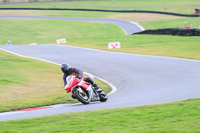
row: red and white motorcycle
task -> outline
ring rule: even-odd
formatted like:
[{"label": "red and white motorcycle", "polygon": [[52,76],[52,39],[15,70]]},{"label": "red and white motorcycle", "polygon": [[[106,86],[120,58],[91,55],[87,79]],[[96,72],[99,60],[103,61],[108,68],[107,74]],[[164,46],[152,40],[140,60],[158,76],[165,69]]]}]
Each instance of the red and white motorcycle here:
[{"label": "red and white motorcycle", "polygon": [[67,86],[66,84],[65,89],[68,93],[70,92],[72,96],[76,98],[79,101],[84,104],[89,104],[90,102],[97,101],[105,102],[108,98],[107,95],[104,90],[100,88],[96,90],[92,85],[85,81],[84,82],[85,77],[84,77],[81,79],[79,79],[74,76],[68,76],[67,79]]}]

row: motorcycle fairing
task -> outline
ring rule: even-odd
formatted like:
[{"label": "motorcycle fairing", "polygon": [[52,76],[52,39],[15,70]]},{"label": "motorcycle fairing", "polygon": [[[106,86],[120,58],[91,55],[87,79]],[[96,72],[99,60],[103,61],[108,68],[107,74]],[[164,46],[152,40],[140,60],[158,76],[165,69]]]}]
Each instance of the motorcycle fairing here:
[{"label": "motorcycle fairing", "polygon": [[65,87],[65,90],[68,92],[70,92],[72,87],[75,86],[79,83],[81,79],[80,79],[73,77],[70,81]]}]

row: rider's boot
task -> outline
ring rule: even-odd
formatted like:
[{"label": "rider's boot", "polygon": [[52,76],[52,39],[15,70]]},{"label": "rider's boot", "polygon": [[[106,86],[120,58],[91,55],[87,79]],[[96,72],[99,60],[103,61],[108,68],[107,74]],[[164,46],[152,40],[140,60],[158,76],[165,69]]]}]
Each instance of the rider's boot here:
[{"label": "rider's boot", "polygon": [[93,85],[96,91],[99,92],[101,91],[101,89],[95,82]]}]

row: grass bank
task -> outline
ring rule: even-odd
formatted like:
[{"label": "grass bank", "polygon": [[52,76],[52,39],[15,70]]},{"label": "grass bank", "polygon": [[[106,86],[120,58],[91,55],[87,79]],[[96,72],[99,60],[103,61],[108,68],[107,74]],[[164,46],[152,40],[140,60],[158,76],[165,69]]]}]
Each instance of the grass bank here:
[{"label": "grass bank", "polygon": [[157,20],[153,21],[149,22],[151,21],[140,22],[140,26],[141,25],[147,29],[152,29],[167,28],[185,28],[186,26],[190,26],[191,28],[195,28],[200,29],[200,18],[178,18],[180,19],[164,20]]},{"label": "grass bank", "polygon": [[[32,59],[23,58],[1,51],[0,52],[0,108],[0,112],[23,109],[26,108],[42,106],[55,104],[62,103],[68,103],[77,102],[77,100],[72,99],[70,94],[65,93],[62,78],[62,73],[59,66]],[[107,92],[111,89],[109,86],[99,81],[96,81],[98,85],[105,89]]]},{"label": "grass bank", "polygon": [[[57,8],[86,8],[91,9],[89,8],[106,9],[115,9],[122,10],[120,9],[137,10],[151,10],[182,13],[194,14],[194,10],[200,6],[199,2],[195,0],[187,1],[189,0],[165,0],[167,1],[159,0],[158,1],[152,0],[109,0],[105,1],[99,0],[93,1],[82,1],[52,2],[25,3],[7,4],[0,4],[0,8],[13,7],[21,7],[32,8],[37,7],[52,8],[56,7]],[[138,22],[147,29],[163,28],[176,27],[183,28],[185,25],[185,21],[188,21],[188,25],[194,25],[190,27],[199,28],[200,26],[199,19],[184,17],[157,14],[139,13],[123,13],[101,12],[78,11],[39,11],[31,10],[33,11],[27,10],[0,10],[0,15],[9,15],[32,16],[46,16],[69,17],[73,17],[96,18],[105,18],[120,19]]]},{"label": "grass bank", "polygon": [[72,1],[60,2],[56,1],[52,2],[43,2],[27,3],[7,4],[2,4],[1,3],[0,8],[17,8],[21,7],[28,8],[76,8],[81,9],[79,8],[94,9],[108,9],[113,10],[111,9],[118,10],[144,10],[163,11],[173,12],[182,13],[194,13],[194,9],[199,7],[200,6],[200,2],[199,4],[198,0],[193,0],[187,1],[189,0],[95,0],[91,1]]},{"label": "grass bank", "polygon": [[47,20],[22,19],[1,19],[0,24],[0,45],[5,45],[8,40],[12,40],[13,44],[28,44],[36,42],[36,43],[41,44],[55,44],[57,39],[64,38],[71,39],[86,38],[101,37],[99,38],[106,37],[119,36],[124,34],[120,27],[116,26],[116,25],[98,22],[83,22],[69,21]]},{"label": "grass bank", "polygon": [[[200,38],[198,37],[183,37],[179,36],[161,35],[133,35],[131,36],[110,37],[108,38],[98,38],[78,39],[74,39],[70,41],[69,40],[69,45],[79,46],[84,47],[88,47],[98,49],[115,52],[120,52],[136,54],[154,55],[161,56],[184,58],[200,60],[200,43],[199,45]],[[110,50],[106,47],[108,42],[114,42],[121,42],[121,48],[119,49],[114,49]]]},{"label": "grass bank", "polygon": [[[61,17],[70,17],[89,18],[101,18],[118,19],[132,21],[136,22],[140,22],[141,24],[153,21],[169,21],[174,20],[187,19],[189,17],[183,17],[167,15],[156,14],[140,13],[120,13],[102,12],[98,12],[80,11],[42,11],[18,10],[0,10],[0,15],[3,16],[42,16]],[[146,28],[149,28],[145,26],[147,25],[142,25]],[[194,19],[192,18],[190,18],[189,19],[190,19]]]},{"label": "grass bank", "polygon": [[73,113],[51,116],[29,119],[10,121],[4,122],[0,122],[0,133],[13,132],[17,133],[24,132],[46,132],[50,133],[59,132],[100,132],[98,133],[107,132],[200,132],[199,126],[200,124],[200,118],[199,114],[200,108],[200,99],[193,99],[185,101],[165,104],[136,107],[123,108],[102,110],[98,111],[92,111]]},{"label": "grass bank", "polygon": [[[194,9],[198,9],[200,5],[198,1],[194,0],[189,0],[191,1],[185,0],[140,0],[94,0],[92,1],[72,1],[58,2],[60,1],[52,2],[46,2],[24,3],[6,4],[2,4],[1,3],[0,8],[18,8],[22,7],[27,8],[75,8],[82,9],[80,8],[94,9],[127,10],[148,10],[170,12],[183,13],[190,14],[194,14]],[[99,12],[77,11],[39,11],[31,10],[33,11],[27,10],[0,10],[0,15],[19,15],[26,16],[24,15],[33,16],[48,16],[71,17],[77,17],[102,18],[106,18],[121,19],[139,22],[166,20],[172,20],[181,19],[185,17],[182,17],[167,15],[156,14],[140,13],[121,13],[103,12]]]},{"label": "grass bank", "polygon": [[[86,47],[104,50],[110,51],[131,53],[136,54],[156,55],[165,56],[184,58],[195,59],[200,60],[200,46],[198,42],[200,42],[200,37],[183,37],[179,36],[155,35],[138,35],[126,36],[120,27],[110,24],[105,23],[83,22],[66,21],[46,20],[37,20],[15,19],[1,19],[0,24],[1,29],[0,34],[1,39],[0,42],[1,45],[5,45],[8,40],[10,40],[15,44],[28,44],[32,43],[45,44],[55,44],[56,39],[63,38],[67,38],[67,45],[71,45],[75,46]],[[116,49],[110,50],[107,48],[108,42],[121,42],[121,49]]]}]

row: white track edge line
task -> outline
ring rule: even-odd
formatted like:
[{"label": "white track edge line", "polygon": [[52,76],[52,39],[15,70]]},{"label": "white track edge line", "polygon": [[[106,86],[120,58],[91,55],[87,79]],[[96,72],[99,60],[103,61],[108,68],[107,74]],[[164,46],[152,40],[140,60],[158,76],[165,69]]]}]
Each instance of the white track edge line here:
[{"label": "white track edge line", "polygon": [[128,21],[129,22],[134,24],[143,31],[146,29],[140,25],[139,24],[138,22]]}]

